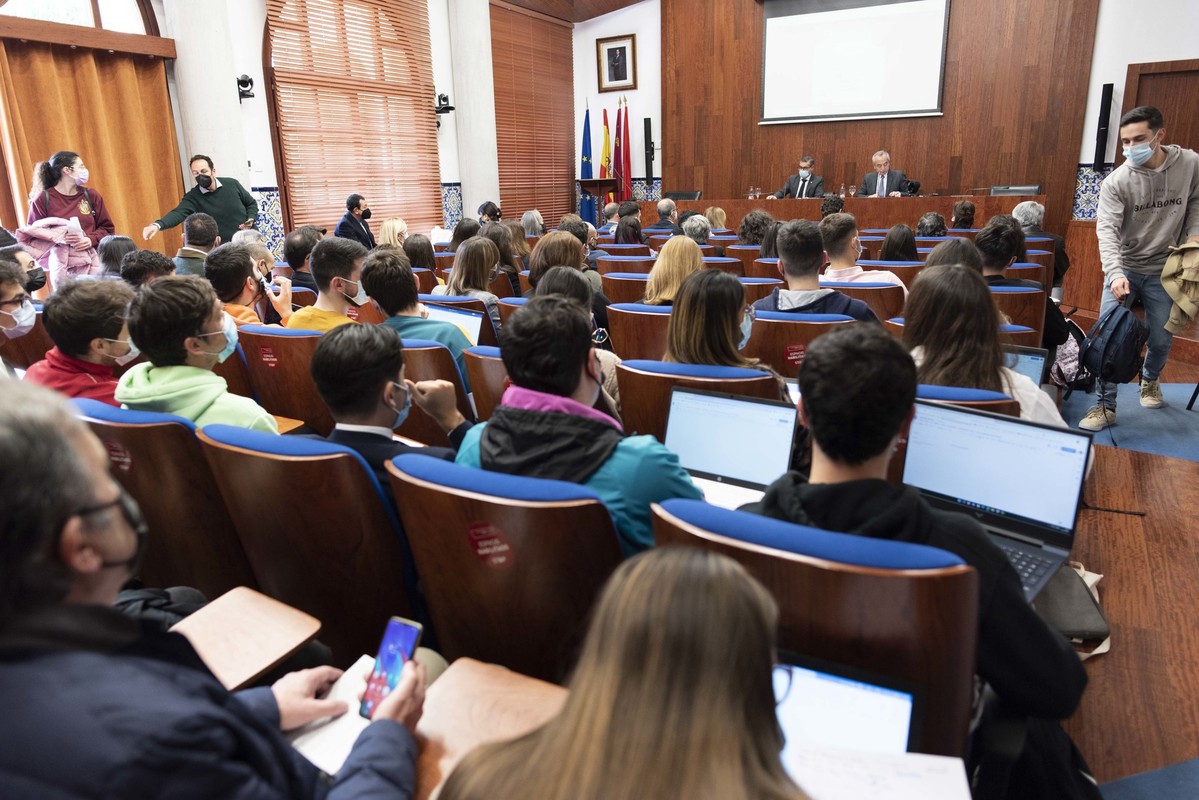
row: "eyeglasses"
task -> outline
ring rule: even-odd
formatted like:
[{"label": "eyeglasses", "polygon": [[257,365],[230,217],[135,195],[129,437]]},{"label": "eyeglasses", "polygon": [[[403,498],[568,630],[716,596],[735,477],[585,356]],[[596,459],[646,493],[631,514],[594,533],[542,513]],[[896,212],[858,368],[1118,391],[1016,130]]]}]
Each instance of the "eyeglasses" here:
[{"label": "eyeglasses", "polygon": [[31,299],[28,294],[23,294],[8,300],[0,301],[0,307],[19,307]]},{"label": "eyeglasses", "polygon": [[591,340],[594,345],[602,345],[610,339],[608,331],[603,328],[595,328],[592,333]]},{"label": "eyeglasses", "polygon": [[786,664],[774,664],[772,671],[772,680],[776,706],[782,704],[788,696],[793,684],[794,674],[792,665]]},{"label": "eyeglasses", "polygon": [[119,494],[114,500],[107,502],[85,507],[76,511],[75,514],[81,516],[87,516],[101,512],[114,507],[120,507],[123,516],[134,532],[139,536],[144,536],[148,530],[148,526],[137,502],[123,487],[119,487]]}]

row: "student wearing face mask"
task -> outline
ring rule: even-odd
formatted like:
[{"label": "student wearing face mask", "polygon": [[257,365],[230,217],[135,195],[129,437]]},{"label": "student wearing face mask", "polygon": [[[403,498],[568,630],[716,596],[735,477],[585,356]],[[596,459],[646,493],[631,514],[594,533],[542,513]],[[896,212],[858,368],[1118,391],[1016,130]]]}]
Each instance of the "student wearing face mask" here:
[{"label": "student wearing face mask", "polygon": [[45,287],[47,281],[44,269],[35,262],[31,254],[19,244],[11,243],[0,247],[0,259],[11,260],[15,261],[25,273],[25,290],[31,294]]},{"label": "student wearing face mask", "polygon": [[0,335],[5,339],[15,339],[25,335],[32,329],[36,319],[36,311],[26,288],[26,274],[14,260],[0,258]]},{"label": "student wearing face mask", "polygon": [[234,354],[239,336],[234,319],[223,312],[221,302],[208,282],[196,276],[167,276],[144,285],[133,298],[127,314],[127,323],[133,342],[148,360],[129,369],[120,379],[114,397],[124,408],[177,415],[192,420],[198,427],[219,422],[277,434],[275,418],[249,398],[229,393],[225,379],[213,372],[214,367]]},{"label": "student wearing face mask", "polygon": [[767,196],[767,200],[773,199],[794,198],[818,198],[823,196],[824,192],[823,178],[814,174],[815,158],[806,154],[800,159],[797,173],[789,177],[782,188],[773,194]]},{"label": "student wearing face mask", "polygon": [[255,226],[258,213],[258,204],[251,194],[236,180],[230,177],[216,177],[213,160],[209,156],[198,154],[192,157],[189,163],[192,178],[197,184],[186,193],[178,205],[162,217],[146,226],[142,232],[144,239],[149,240],[160,231],[179,225],[190,215],[197,212],[207,213],[216,220],[221,241],[229,242],[238,230],[250,229]]},{"label": "student wearing face mask", "polygon": [[35,166],[30,195],[30,206],[27,218],[27,226],[46,218],[77,219],[79,227],[67,229],[66,242],[75,250],[94,250],[103,236],[115,234],[115,227],[101,195],[93,188],[85,188],[90,176],[82,158],[76,152],[60,151]]},{"label": "student wearing face mask", "polygon": [[[1171,349],[1173,334],[1164,327],[1170,317],[1174,303],[1160,280],[1171,247],[1187,242],[1199,242],[1199,154],[1176,145],[1167,145],[1162,113],[1154,107],[1144,106],[1132,109],[1121,118],[1119,130],[1125,161],[1101,183],[1096,225],[1104,282],[1100,312],[1101,316],[1133,294],[1143,302],[1149,338],[1140,387],[1140,405],[1154,410],[1164,405],[1158,379]],[[1078,424],[1082,428],[1096,432],[1116,423],[1116,384],[1099,382],[1097,403]]]},{"label": "student wearing face mask", "polygon": [[55,347],[46,353],[46,358],[31,365],[25,376],[26,380],[43,385],[69,397],[95,399],[115,406],[120,404],[113,398],[117,385],[115,368],[130,363],[140,355],[132,341],[125,320],[126,310],[134,295],[133,289],[122,280],[82,280],[67,279],[45,303],[43,309],[43,323]]},{"label": "student wearing face mask", "polygon": [[273,286],[270,270],[261,258],[254,258],[255,245],[228,243],[214,248],[204,259],[204,276],[213,287],[224,306],[225,313],[232,317],[238,326],[249,324],[261,325],[263,321],[255,307],[259,300],[265,298],[285,324],[292,312],[291,301],[291,284],[287,278],[276,278],[277,288]]},{"label": "student wearing face mask", "polygon": [[370,301],[361,280],[361,269],[368,250],[356,241],[336,236],[319,241],[312,249],[309,261],[312,274],[318,289],[318,297],[314,305],[298,309],[287,319],[286,328],[313,330],[326,333],[339,326],[355,322],[346,313],[351,306],[358,307]]}]

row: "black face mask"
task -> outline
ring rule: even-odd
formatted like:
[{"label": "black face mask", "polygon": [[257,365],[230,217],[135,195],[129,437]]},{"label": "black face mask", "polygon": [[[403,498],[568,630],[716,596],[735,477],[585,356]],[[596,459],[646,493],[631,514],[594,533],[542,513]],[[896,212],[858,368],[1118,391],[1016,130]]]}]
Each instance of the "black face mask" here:
[{"label": "black face mask", "polygon": [[43,268],[38,267],[26,271],[26,278],[25,291],[31,293],[40,289],[46,285],[46,276]]},{"label": "black face mask", "polygon": [[211,176],[203,174],[196,176],[196,182],[202,189],[210,189],[212,185],[213,181]]},{"label": "black face mask", "polygon": [[361,218],[364,220],[368,220],[372,217],[372,212],[369,208],[362,211],[361,214]]}]

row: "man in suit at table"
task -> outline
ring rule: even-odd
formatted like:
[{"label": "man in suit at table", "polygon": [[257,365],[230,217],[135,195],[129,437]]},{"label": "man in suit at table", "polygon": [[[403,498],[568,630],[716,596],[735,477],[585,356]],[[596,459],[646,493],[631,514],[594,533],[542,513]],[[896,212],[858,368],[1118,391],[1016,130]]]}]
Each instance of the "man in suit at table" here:
[{"label": "man in suit at table", "polygon": [[858,190],[858,195],[862,197],[900,197],[908,194],[908,180],[902,171],[890,169],[890,156],[886,151],[881,150],[872,155],[873,171],[865,175]]},{"label": "man in suit at table", "polygon": [[823,178],[814,174],[814,157],[805,154],[800,160],[797,174],[790,176],[785,183],[784,187],[773,194],[767,196],[767,200],[789,198],[818,198],[824,195],[824,185]]},{"label": "man in suit at table", "polygon": [[366,199],[361,195],[356,193],[350,195],[346,201],[347,212],[339,222],[335,229],[335,236],[352,239],[360,243],[369,250],[376,246],[376,241],[367,222],[372,215]]}]

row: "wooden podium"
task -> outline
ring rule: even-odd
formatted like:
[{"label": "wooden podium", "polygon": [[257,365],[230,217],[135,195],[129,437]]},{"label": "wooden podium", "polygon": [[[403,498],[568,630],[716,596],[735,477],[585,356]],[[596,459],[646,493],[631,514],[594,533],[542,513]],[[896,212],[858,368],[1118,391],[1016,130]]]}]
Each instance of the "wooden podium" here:
[{"label": "wooden podium", "polygon": [[589,220],[598,228],[605,222],[602,218],[603,198],[609,193],[616,193],[618,184],[616,177],[605,178],[579,179],[579,184],[583,193],[597,196],[595,219]]}]

